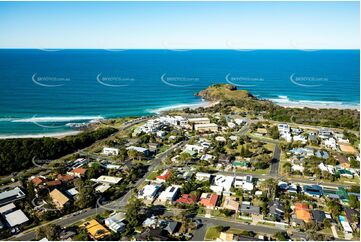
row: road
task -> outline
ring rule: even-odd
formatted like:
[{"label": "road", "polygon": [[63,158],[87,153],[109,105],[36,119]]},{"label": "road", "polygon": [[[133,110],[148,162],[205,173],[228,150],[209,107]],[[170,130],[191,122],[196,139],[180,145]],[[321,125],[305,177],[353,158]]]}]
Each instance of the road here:
[{"label": "road", "polygon": [[279,148],[278,144],[275,144],[272,160],[271,161],[270,176],[274,177],[278,177],[279,170],[280,156],[281,152]]},{"label": "road", "polygon": [[[233,221],[229,219],[225,219],[217,217],[212,217],[208,218],[203,215],[196,215],[194,219],[199,219],[203,222],[203,226],[196,230],[192,239],[192,240],[203,241],[206,232],[208,228],[214,226],[218,226],[229,227],[237,229],[249,231],[253,231],[256,233],[266,235],[273,235],[277,232],[282,232],[287,231],[287,229],[275,227],[272,227],[264,225],[255,225],[247,224],[243,222],[239,221]],[[307,234],[303,232],[292,231],[292,237],[295,239],[303,238],[305,239],[307,238]],[[167,210],[164,215],[170,216],[174,215],[174,211]]]},{"label": "road", "polygon": [[[12,240],[27,241],[35,239],[36,233],[36,228],[48,225],[49,224],[55,224],[64,227],[68,226],[75,223],[79,222],[93,216],[104,212],[107,210],[115,210],[123,208],[132,194],[132,189],[130,189],[125,195],[120,198],[105,205],[95,206],[97,207],[80,211],[83,213],[77,214],[78,212],[72,214],[66,215],[60,218],[39,226],[23,232],[15,236],[8,238],[8,240]],[[157,156],[153,159],[151,164],[148,168],[148,171],[144,174],[142,178],[135,183],[134,187],[137,187],[142,184],[150,173],[159,166],[164,159],[174,150],[180,147],[186,143],[186,140],[171,147],[167,150]]]}]

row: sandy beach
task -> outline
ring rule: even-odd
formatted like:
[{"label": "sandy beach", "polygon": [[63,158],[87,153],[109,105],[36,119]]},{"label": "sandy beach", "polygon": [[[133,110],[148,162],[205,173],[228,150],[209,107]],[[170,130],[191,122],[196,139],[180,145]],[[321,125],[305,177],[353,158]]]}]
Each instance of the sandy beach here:
[{"label": "sandy beach", "polygon": [[346,105],[337,105],[333,104],[331,105],[327,105],[315,103],[316,104],[308,103],[307,104],[301,103],[298,104],[294,103],[290,104],[280,103],[275,103],[278,105],[283,107],[292,108],[304,108],[323,109],[349,109],[356,110],[360,111],[360,106]]},{"label": "sandy beach", "polygon": [[36,134],[18,135],[6,135],[0,136],[0,139],[7,139],[24,138],[37,138],[48,137],[59,138],[63,138],[67,136],[74,135],[75,135],[81,132],[82,131],[70,131],[68,132],[54,133],[40,134]]}]

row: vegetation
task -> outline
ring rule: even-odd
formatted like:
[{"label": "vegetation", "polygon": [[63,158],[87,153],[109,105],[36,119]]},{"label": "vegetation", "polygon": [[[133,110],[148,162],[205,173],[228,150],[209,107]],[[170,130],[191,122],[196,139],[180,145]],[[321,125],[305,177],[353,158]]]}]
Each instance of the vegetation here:
[{"label": "vegetation", "polygon": [[207,100],[214,101],[220,101],[219,104],[209,108],[209,110],[226,114],[232,112],[231,107],[236,107],[250,114],[258,115],[261,114],[267,119],[284,122],[290,122],[302,124],[314,125],[337,128],[345,128],[353,130],[359,130],[360,124],[360,114],[358,110],[338,109],[323,109],[301,108],[290,108],[282,107],[271,102],[270,101],[262,100],[256,98],[246,91],[242,90],[237,90],[236,86],[225,84],[216,84],[196,94]]},{"label": "vegetation", "polygon": [[0,140],[0,163],[0,175],[8,175],[13,172],[18,171],[32,167],[34,162],[39,165],[46,164],[51,160],[56,159],[93,144],[97,140],[105,138],[117,131],[115,128],[103,128],[92,131],[89,131],[78,134],[79,135],[70,136],[60,139],[47,137],[41,138],[10,139]]}]

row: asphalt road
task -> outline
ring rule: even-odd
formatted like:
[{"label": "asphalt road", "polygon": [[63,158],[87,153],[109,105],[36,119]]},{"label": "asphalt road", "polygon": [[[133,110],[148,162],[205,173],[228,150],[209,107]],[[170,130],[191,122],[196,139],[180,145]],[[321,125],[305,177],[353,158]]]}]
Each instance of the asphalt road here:
[{"label": "asphalt road", "polygon": [[272,159],[271,162],[270,176],[277,177],[279,172],[279,168],[280,156],[281,152],[278,145],[279,144],[275,144],[275,146]]}]

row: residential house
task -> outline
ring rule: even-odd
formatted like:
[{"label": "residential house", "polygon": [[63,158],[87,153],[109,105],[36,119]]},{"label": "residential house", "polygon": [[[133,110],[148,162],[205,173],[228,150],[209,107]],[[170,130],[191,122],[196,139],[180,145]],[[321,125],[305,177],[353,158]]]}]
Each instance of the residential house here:
[{"label": "residential house", "polygon": [[335,158],[338,162],[339,162],[341,167],[346,169],[350,168],[350,163],[348,159],[346,159],[348,158],[338,153],[334,156]]},{"label": "residential house", "polygon": [[170,221],[166,224],[168,225],[163,229],[166,231],[170,234],[174,234],[174,233],[178,232],[178,231],[180,227],[181,223],[174,221]]},{"label": "residential house", "polygon": [[318,198],[322,196],[323,194],[323,188],[320,186],[315,184],[313,185],[304,185],[303,188],[304,194],[309,196]]},{"label": "residential house", "polygon": [[85,227],[86,230],[90,237],[95,240],[100,240],[112,234],[111,233],[109,230],[108,230],[96,220],[94,219],[91,220],[82,224],[80,227]]},{"label": "residential house", "polygon": [[145,185],[138,193],[138,197],[139,199],[154,200],[156,197],[161,188],[162,187],[158,185],[154,185],[148,184],[150,185]]},{"label": "residential house", "polygon": [[214,123],[210,123],[208,124],[195,124],[194,126],[194,130],[200,132],[217,132],[218,130],[218,125]]},{"label": "residential house", "polygon": [[125,149],[127,150],[133,150],[144,155],[144,156],[148,156],[149,154],[149,150],[145,148],[141,147],[134,146],[130,146]]},{"label": "residential house", "polygon": [[163,171],[161,175],[157,176],[156,179],[159,182],[165,182],[170,178],[172,174],[171,170],[170,170],[167,169]]},{"label": "residential house", "polygon": [[211,186],[211,189],[219,192],[219,191],[223,192],[222,191],[230,192],[231,189],[234,181],[234,177],[233,176],[217,175],[216,176],[214,180],[214,184],[215,185]]},{"label": "residential house", "polygon": [[210,123],[210,119],[205,117],[201,117],[199,118],[190,118],[188,119],[188,123],[197,124],[208,124]]},{"label": "residential house", "polygon": [[260,215],[261,209],[260,211],[260,207],[251,205],[251,203],[249,202],[243,201],[245,202],[242,202],[240,210],[241,213],[252,214],[256,215]]},{"label": "residential house", "polygon": [[329,155],[327,151],[319,150],[315,152],[315,156],[319,158],[328,159],[329,157]]},{"label": "residential house", "polygon": [[301,142],[302,144],[306,144],[307,142],[307,138],[302,135],[297,135],[293,136],[293,141],[296,142]]},{"label": "residential house", "polygon": [[210,181],[211,177],[211,174],[208,173],[198,172],[196,174],[196,180],[199,181],[205,182],[206,181]]},{"label": "residential house", "polygon": [[325,147],[335,150],[337,150],[337,143],[335,139],[331,137],[331,138],[324,140],[324,143]]},{"label": "residential house", "polygon": [[190,153],[188,152],[192,151],[190,152],[200,153],[204,151],[204,147],[203,146],[195,145],[186,144],[184,150],[184,152]]},{"label": "residential house", "polygon": [[168,202],[174,202],[176,199],[180,191],[179,186],[177,186],[173,185],[166,188],[166,190],[161,193],[157,199],[158,201],[163,203]]},{"label": "residential house", "polygon": [[220,163],[224,165],[228,165],[231,164],[232,158],[232,156],[231,155],[221,154],[220,154],[218,159],[218,163]]},{"label": "residential house", "polygon": [[302,222],[308,223],[309,222],[312,220],[312,217],[307,204],[303,203],[295,203],[294,206],[295,217],[294,221],[298,224]]},{"label": "residential house", "polygon": [[326,215],[324,211],[320,210],[313,210],[311,211],[313,220],[318,223],[323,223],[326,218]]},{"label": "residential house", "polygon": [[15,188],[0,193],[0,206],[3,205],[14,202],[15,201],[25,198],[26,195],[25,194],[19,187],[15,187]]},{"label": "residential house", "polygon": [[119,212],[119,213],[114,214],[106,219],[104,221],[105,225],[112,231],[116,233],[121,233],[125,230],[126,226],[124,222],[125,218],[124,217],[124,213]]},{"label": "residential house", "polygon": [[119,177],[110,176],[102,175],[93,181],[96,181],[94,182],[101,183],[111,184],[113,185],[117,184],[123,179]]},{"label": "residential house", "polygon": [[214,156],[209,154],[205,154],[201,156],[200,160],[210,161],[214,159]]},{"label": "residential house", "polygon": [[354,229],[358,229],[360,226],[360,214],[357,210],[346,207],[344,207],[344,209],[347,221],[351,226]]},{"label": "residential house", "polygon": [[227,209],[232,210],[237,212],[239,209],[239,202],[238,202],[236,197],[228,196],[226,196],[224,202],[222,206],[223,209]]},{"label": "residential house", "polygon": [[222,143],[226,142],[226,141],[225,137],[221,136],[217,136],[216,138],[215,136],[215,140],[219,142],[224,142]]},{"label": "residential house", "polygon": [[119,150],[118,148],[104,147],[103,150],[102,154],[103,153],[105,155],[110,155],[115,156],[119,155]]},{"label": "residential house", "polygon": [[246,191],[253,191],[254,187],[253,181],[253,177],[250,175],[246,175],[248,176],[237,176],[235,177],[234,186],[236,188],[240,188]]},{"label": "residential house", "polygon": [[202,192],[199,203],[204,206],[208,209],[214,209],[216,208],[219,196],[217,194],[203,193]]},{"label": "residential house", "polygon": [[332,131],[331,131],[327,129],[323,128],[318,131],[318,136],[323,139],[326,139],[332,137]]},{"label": "residential house", "polygon": [[340,214],[339,219],[339,220],[341,224],[345,234],[352,234],[353,232],[353,230],[351,226],[347,221],[345,217],[346,216],[341,216]]},{"label": "residential house", "polygon": [[86,173],[86,169],[79,167],[78,168],[74,168],[74,169],[66,173],[69,175],[80,178],[80,177],[84,177]]},{"label": "residential house", "polygon": [[8,213],[5,213],[3,216],[7,223],[10,227],[11,228],[18,226],[19,226],[23,225],[29,221],[29,219],[24,213],[21,209],[17,209],[19,210],[12,211]]},{"label": "residential house", "polygon": [[325,165],[324,163],[320,163],[318,166],[321,171],[325,171],[331,174],[335,174],[336,170],[334,166],[330,165]]},{"label": "residential house", "polygon": [[38,186],[44,184],[47,180],[46,178],[41,176],[36,176],[38,177],[32,177],[31,182],[32,182],[34,186]]},{"label": "residential house", "polygon": [[75,180],[75,177],[70,175],[66,175],[58,174],[57,177],[57,179],[61,181],[62,183],[66,183],[73,180],[74,178]]},{"label": "residential house", "polygon": [[69,200],[70,201],[68,197],[66,196],[61,192],[57,189],[55,189],[49,193],[50,197],[51,197],[54,204],[55,204],[56,208],[60,209],[64,208],[64,206],[68,204]]},{"label": "residential house", "polygon": [[275,199],[275,200],[268,203],[269,209],[269,214],[275,217],[277,221],[282,221],[284,219],[285,209],[284,205],[283,205],[279,199]]},{"label": "residential house", "polygon": [[176,200],[176,203],[191,205],[197,202],[197,196],[194,194],[183,194],[180,198]]}]

